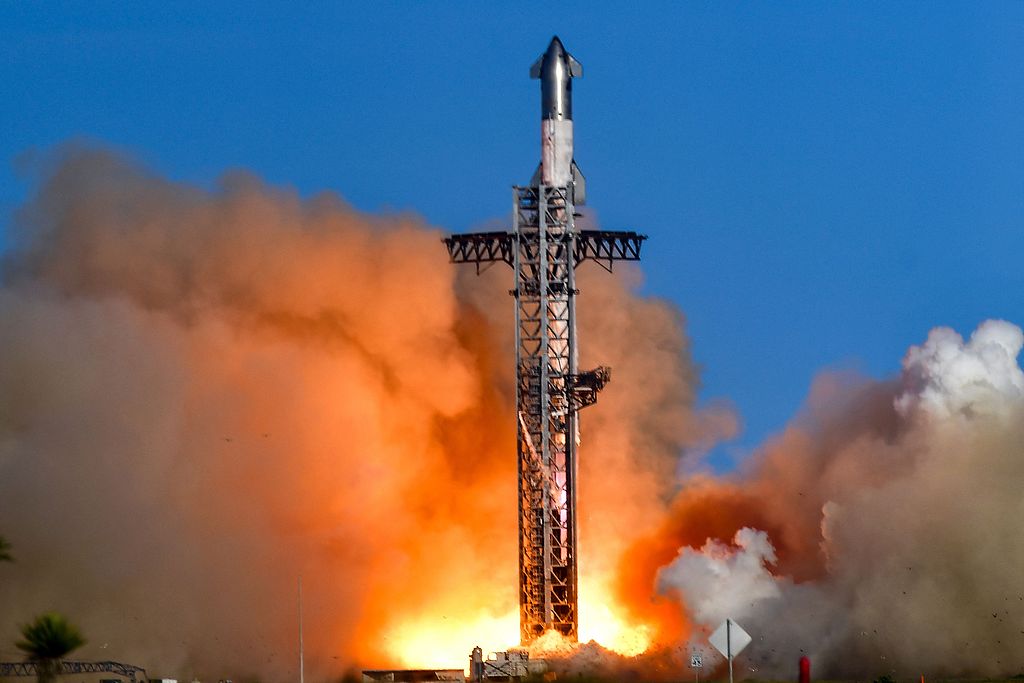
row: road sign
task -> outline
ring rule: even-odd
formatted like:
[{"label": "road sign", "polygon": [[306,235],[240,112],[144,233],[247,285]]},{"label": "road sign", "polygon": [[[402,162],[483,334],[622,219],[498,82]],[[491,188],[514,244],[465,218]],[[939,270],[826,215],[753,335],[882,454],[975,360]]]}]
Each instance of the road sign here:
[{"label": "road sign", "polygon": [[690,667],[697,669],[702,668],[703,665],[702,656],[703,655],[695,653],[696,654],[691,654],[690,661]]},{"label": "road sign", "polygon": [[730,619],[726,619],[709,638],[709,642],[729,661],[729,682],[733,683],[733,658],[751,642],[752,638],[740,626]]},{"label": "road sign", "polygon": [[752,637],[743,630],[737,623],[730,619],[726,619],[709,638],[709,643],[728,659],[732,659],[737,655],[752,641]]}]

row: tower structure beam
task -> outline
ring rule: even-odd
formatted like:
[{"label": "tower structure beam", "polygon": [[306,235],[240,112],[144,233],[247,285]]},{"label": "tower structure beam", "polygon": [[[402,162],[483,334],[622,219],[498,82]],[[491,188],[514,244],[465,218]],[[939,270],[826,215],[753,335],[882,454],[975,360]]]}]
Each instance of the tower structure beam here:
[{"label": "tower structure beam", "polygon": [[[640,261],[641,244],[647,236],[630,231],[577,230],[573,246],[573,260],[576,267],[586,261],[595,262],[611,272],[615,261]],[[450,261],[457,264],[475,264],[480,272],[495,263],[504,263],[514,268],[514,252],[517,235],[514,231],[495,231],[487,232],[455,234],[442,239],[448,249]]]}]

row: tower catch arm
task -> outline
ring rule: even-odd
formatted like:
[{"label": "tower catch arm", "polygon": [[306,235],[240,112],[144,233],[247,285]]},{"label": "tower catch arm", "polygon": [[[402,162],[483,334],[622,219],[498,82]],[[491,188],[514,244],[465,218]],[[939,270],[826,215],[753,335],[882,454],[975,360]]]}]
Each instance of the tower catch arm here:
[{"label": "tower catch arm", "polygon": [[631,231],[581,230],[577,235],[575,242],[574,259],[577,266],[584,261],[589,260],[596,262],[607,271],[612,272],[614,261],[639,261],[642,243],[647,237]]},{"label": "tower catch arm", "polygon": [[442,240],[446,246],[452,263],[470,263],[475,265],[477,275],[495,262],[503,262],[510,266],[514,266],[513,242],[513,234],[503,231],[493,231],[450,235]]},{"label": "tower catch arm", "polygon": [[[639,261],[642,244],[647,237],[631,231],[582,230],[577,233],[574,245],[574,266],[588,260],[598,263],[601,267],[611,272],[615,261]],[[514,233],[502,231],[494,231],[451,235],[443,239],[448,250],[451,263],[474,263],[478,274],[494,263],[501,262],[514,267]]]}]

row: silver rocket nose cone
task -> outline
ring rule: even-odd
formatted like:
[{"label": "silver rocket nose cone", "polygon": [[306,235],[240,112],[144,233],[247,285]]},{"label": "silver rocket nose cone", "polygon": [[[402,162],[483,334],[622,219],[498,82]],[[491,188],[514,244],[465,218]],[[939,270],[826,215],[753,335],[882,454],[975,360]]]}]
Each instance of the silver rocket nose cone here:
[{"label": "silver rocket nose cone", "polygon": [[530,71],[531,78],[541,79],[542,101],[542,119],[572,119],[571,92],[571,78],[582,77],[582,65],[569,54],[558,37],[554,35],[547,49],[534,64]]},{"label": "silver rocket nose cone", "polygon": [[566,52],[562,43],[556,34],[552,39],[546,51],[546,57],[550,59],[560,59]]}]

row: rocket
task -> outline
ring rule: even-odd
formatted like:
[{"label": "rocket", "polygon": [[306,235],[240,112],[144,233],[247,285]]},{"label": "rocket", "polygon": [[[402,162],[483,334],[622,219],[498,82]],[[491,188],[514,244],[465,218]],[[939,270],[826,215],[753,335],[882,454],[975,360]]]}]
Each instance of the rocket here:
[{"label": "rocket", "polygon": [[514,269],[516,377],[519,575],[520,638],[527,645],[551,629],[576,642],[578,634],[578,521],[577,506],[579,411],[596,402],[598,393],[610,379],[607,367],[580,372],[577,349],[575,268],[584,261],[595,261],[610,272],[615,261],[638,261],[645,236],[632,232],[577,228],[575,208],[584,202],[584,179],[573,159],[572,79],[583,76],[582,66],[555,36],[530,71],[530,76],[541,81],[541,161],[528,186],[514,186],[511,228],[444,237],[451,262],[474,265],[478,273],[491,264],[502,262]]},{"label": "rocket", "polygon": [[585,180],[573,157],[572,79],[583,77],[583,66],[566,50],[556,35],[545,51],[530,69],[530,78],[541,79],[541,162],[531,181],[531,185],[571,186],[575,205],[585,204]]}]

